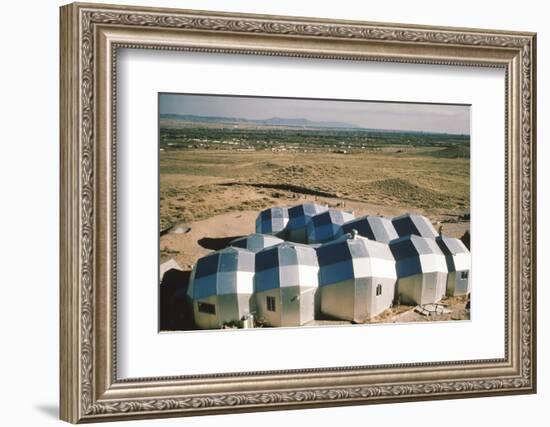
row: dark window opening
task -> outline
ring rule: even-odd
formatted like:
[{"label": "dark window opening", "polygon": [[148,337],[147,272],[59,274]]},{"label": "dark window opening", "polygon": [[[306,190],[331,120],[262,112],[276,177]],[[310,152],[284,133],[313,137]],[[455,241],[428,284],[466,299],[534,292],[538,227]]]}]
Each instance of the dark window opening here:
[{"label": "dark window opening", "polygon": [[267,296],[266,298],[267,310],[270,311],[275,312],[276,310],[275,297],[271,296]]},{"label": "dark window opening", "polygon": [[215,315],[216,313],[216,309],[214,304],[203,302],[198,302],[198,311],[201,313],[203,313]]},{"label": "dark window opening", "polygon": [[376,288],[376,296],[378,296],[382,294],[382,285],[380,284],[378,284]]},{"label": "dark window opening", "polygon": [[468,277],[468,271],[462,271],[461,274],[461,279],[467,279]]}]

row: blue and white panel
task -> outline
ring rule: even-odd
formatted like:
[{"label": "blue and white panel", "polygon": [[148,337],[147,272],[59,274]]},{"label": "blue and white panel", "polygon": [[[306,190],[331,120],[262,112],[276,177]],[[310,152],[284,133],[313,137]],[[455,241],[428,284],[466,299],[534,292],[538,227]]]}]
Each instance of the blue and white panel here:
[{"label": "blue and white panel", "polygon": [[232,294],[253,294],[253,282],[255,266],[255,253],[244,249],[231,247],[206,256],[198,260],[193,269],[188,290],[188,295],[193,299],[201,299],[213,296]]},{"label": "blue and white panel", "polygon": [[409,235],[390,242],[390,248],[396,260],[398,277],[405,277],[417,274],[431,272],[447,272],[445,258],[435,241],[436,240],[421,237],[417,235]]},{"label": "blue and white panel", "polygon": [[317,256],[315,249],[307,246],[295,245],[298,263],[298,280],[299,286],[304,287],[314,288],[319,286],[318,276],[319,270],[319,266]]},{"label": "blue and white panel", "polygon": [[367,253],[366,258],[360,258],[354,259],[354,269],[357,277],[371,277],[381,279],[397,279],[396,263],[388,244],[369,240],[365,240],[364,243]]},{"label": "blue and white panel", "polygon": [[294,242],[307,243],[307,226],[313,216],[328,210],[328,206],[312,203],[305,203],[289,208],[289,221],[287,225],[288,235],[288,239]]},{"label": "blue and white panel", "polygon": [[[448,269],[446,260],[445,256],[434,239],[426,238],[421,238],[425,244],[429,247],[429,250],[419,250],[422,268],[423,273],[436,272],[447,273]],[[417,246],[420,246],[419,242]]]},{"label": "blue and white panel", "polygon": [[322,245],[317,249],[318,258],[320,267],[320,285],[322,286],[345,281],[368,277],[389,278],[395,279],[396,275],[395,260],[387,244],[373,241],[359,237],[355,239],[342,239]]},{"label": "blue and white panel", "polygon": [[319,285],[323,286],[355,278],[353,259],[350,250],[350,246],[347,239],[343,239],[336,241],[327,243],[322,245],[317,248],[317,253],[320,270],[319,273]]},{"label": "blue and white panel", "polygon": [[393,226],[400,237],[406,236],[412,234],[427,238],[435,238],[438,234],[429,220],[425,217],[421,215],[409,214],[405,214],[392,219]]},{"label": "blue and white panel", "polygon": [[256,219],[256,232],[262,234],[281,235],[285,230],[289,220],[288,208],[284,207],[272,207],[261,212]]},{"label": "blue and white panel", "polygon": [[437,236],[436,242],[443,253],[446,257],[449,271],[459,271],[470,270],[471,264],[471,259],[470,252],[461,240],[444,236]]},{"label": "blue and white panel", "polygon": [[448,275],[447,263],[444,255],[434,239],[421,237],[413,234],[390,242],[390,247],[397,261],[398,287],[398,292],[401,302],[415,304],[424,304],[437,302],[445,295]]},{"label": "blue and white panel", "polygon": [[354,219],[355,218],[353,214],[348,212],[332,209],[312,217],[307,226],[307,239],[308,243],[324,243],[335,239],[339,235],[341,235],[341,228],[343,224]]},{"label": "blue and white panel", "polygon": [[217,280],[219,257],[219,253],[213,253],[199,259],[195,264],[192,271],[188,288],[188,296],[193,299],[197,298],[201,298],[209,296],[213,296],[217,294]]},{"label": "blue and white panel", "polygon": [[387,218],[379,216],[365,216],[360,218],[354,219],[343,224],[341,228],[340,234],[350,233],[355,229],[359,235],[375,241],[386,243],[398,238],[399,236],[394,227],[391,220]]},{"label": "blue and white panel", "polygon": [[247,249],[253,252],[257,252],[268,247],[274,246],[283,242],[283,240],[279,238],[272,235],[256,233],[236,239],[230,242],[230,246],[237,247]]},{"label": "blue and white panel", "polygon": [[378,242],[359,236],[352,238],[343,238],[321,245],[317,250],[320,267],[321,305],[322,312],[333,317],[360,322],[378,314],[391,306],[395,290],[395,285],[397,277],[394,258],[387,244]]},{"label": "blue and white panel", "polygon": [[291,244],[285,243],[259,251],[256,255],[256,272],[254,282],[256,292],[262,292],[271,289],[296,286],[313,287],[318,287],[318,264],[315,249],[303,245]]}]

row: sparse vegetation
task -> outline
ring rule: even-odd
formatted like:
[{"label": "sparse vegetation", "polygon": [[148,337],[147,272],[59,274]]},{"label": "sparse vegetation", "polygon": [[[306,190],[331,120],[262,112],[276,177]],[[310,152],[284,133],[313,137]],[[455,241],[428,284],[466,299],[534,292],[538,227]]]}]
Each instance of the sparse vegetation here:
[{"label": "sparse vegetation", "polygon": [[[411,209],[448,210],[469,211],[469,138],[464,136],[412,133],[390,133],[342,130],[299,130],[288,128],[235,129],[220,125],[202,125],[170,121],[161,125],[160,174],[161,230],[177,222],[202,220],[218,214],[246,209],[262,209],[287,198],[294,199],[303,195],[342,199]],[[344,155],[335,151],[344,140],[349,154]],[[241,151],[242,143],[255,151]],[[221,144],[226,140],[236,144]]]}]

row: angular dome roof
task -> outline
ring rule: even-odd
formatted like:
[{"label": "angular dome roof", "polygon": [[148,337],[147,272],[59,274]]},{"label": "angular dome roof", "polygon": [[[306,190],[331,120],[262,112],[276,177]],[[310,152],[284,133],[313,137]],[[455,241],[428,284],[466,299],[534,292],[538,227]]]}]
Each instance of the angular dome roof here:
[{"label": "angular dome roof", "polygon": [[199,259],[195,265],[191,274],[190,282],[188,290],[188,296],[195,299],[218,295],[242,293],[253,293],[253,279],[255,268],[255,254],[245,249],[232,247],[228,247],[220,251],[215,252]]},{"label": "angular dome roof", "polygon": [[368,215],[366,216],[354,219],[343,224],[341,229],[343,233],[350,233],[353,229],[357,230],[358,234],[369,239],[387,243],[392,240],[397,239],[399,236],[393,225],[391,220],[388,218],[377,216]]},{"label": "angular dome roof", "polygon": [[411,234],[429,238],[435,238],[438,234],[429,220],[425,216],[414,214],[405,214],[394,218],[393,217],[392,222],[394,227],[400,237],[406,236]]}]

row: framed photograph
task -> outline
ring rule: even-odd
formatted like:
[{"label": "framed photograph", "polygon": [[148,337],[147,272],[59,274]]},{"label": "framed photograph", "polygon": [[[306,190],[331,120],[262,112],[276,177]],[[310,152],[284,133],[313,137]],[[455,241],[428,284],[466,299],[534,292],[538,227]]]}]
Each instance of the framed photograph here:
[{"label": "framed photograph", "polygon": [[530,393],[536,392],[536,235],[535,130],[536,36],[529,33],[87,4],[70,4],[61,8],[60,132],[61,136],[61,215],[60,352],[61,418],[72,423],[145,418]]}]

